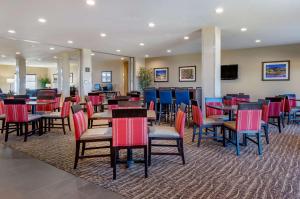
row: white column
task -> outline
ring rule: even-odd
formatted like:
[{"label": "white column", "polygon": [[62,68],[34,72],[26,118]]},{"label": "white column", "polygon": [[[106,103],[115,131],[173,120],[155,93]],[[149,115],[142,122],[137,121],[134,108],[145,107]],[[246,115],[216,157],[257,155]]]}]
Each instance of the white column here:
[{"label": "white column", "polygon": [[136,62],[134,57],[130,57],[129,60],[128,76],[128,90],[129,92],[133,90],[134,90],[135,78],[135,72],[136,72],[135,70]]},{"label": "white column", "polygon": [[81,52],[81,56],[80,63],[81,61],[80,68],[80,95],[83,96],[87,95],[92,89],[92,61],[91,50],[87,49],[82,49]]},{"label": "white column", "polygon": [[202,65],[201,69],[202,81],[203,97],[221,97],[221,80],[220,76],[221,60],[221,32],[219,28],[217,27],[206,27],[202,29]]},{"label": "white column", "polygon": [[58,57],[58,62],[57,66],[58,72],[58,91],[62,93],[64,97],[69,97],[70,95],[70,71],[69,54],[65,52],[63,53],[61,53]]},{"label": "white column", "polygon": [[16,90],[16,94],[26,94],[26,61],[24,57],[20,55],[17,55],[16,58]]}]

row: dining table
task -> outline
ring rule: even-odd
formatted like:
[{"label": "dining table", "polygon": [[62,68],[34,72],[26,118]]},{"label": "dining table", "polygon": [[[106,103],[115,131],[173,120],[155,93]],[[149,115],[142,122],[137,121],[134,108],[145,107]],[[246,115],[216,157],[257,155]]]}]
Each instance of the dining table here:
[{"label": "dining table", "polygon": [[228,113],[229,122],[230,121],[232,121],[233,120],[234,112],[237,111],[238,107],[237,105],[209,105],[207,104],[206,106],[213,109],[222,110],[227,113]]},{"label": "dining table", "polygon": [[[105,110],[104,112],[100,112],[97,114],[97,118],[105,120],[111,120],[112,118],[112,110]],[[148,121],[155,121],[156,119],[156,114],[154,110],[147,110],[147,115]]]},{"label": "dining table", "polygon": [[26,104],[31,106],[31,112],[32,114],[36,114],[36,106],[38,105],[42,105],[52,104],[56,103],[53,101],[45,102],[46,101],[41,102],[37,101],[27,101]]}]

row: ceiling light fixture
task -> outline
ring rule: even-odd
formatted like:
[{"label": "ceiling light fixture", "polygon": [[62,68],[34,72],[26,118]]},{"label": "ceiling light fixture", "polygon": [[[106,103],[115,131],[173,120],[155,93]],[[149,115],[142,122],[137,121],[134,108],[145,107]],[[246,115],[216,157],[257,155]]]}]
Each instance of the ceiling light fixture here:
[{"label": "ceiling light fixture", "polygon": [[48,48],[51,50],[55,50],[55,48],[53,47]]},{"label": "ceiling light fixture", "polygon": [[121,59],[122,60],[124,60],[123,56]]},{"label": "ceiling light fixture", "polygon": [[146,44],[142,43],[139,43],[140,46],[144,46]]},{"label": "ceiling light fixture", "polygon": [[96,54],[92,53],[91,52],[91,56],[94,56]]},{"label": "ceiling light fixture", "polygon": [[242,33],[243,32],[247,31],[247,29],[248,28],[244,27],[242,28],[241,29]]},{"label": "ceiling light fixture", "polygon": [[95,0],[86,0],[86,4],[90,6],[94,6],[95,4]]},{"label": "ceiling light fixture", "polygon": [[151,22],[149,24],[148,22],[148,26],[151,28],[154,28],[156,26],[155,23]]},{"label": "ceiling light fixture", "polygon": [[257,43],[260,43],[262,41],[258,39],[254,41]]},{"label": "ceiling light fixture", "polygon": [[102,37],[106,37],[107,36],[106,33],[101,33],[100,36]]},{"label": "ceiling light fixture", "polygon": [[72,44],[73,44],[73,41],[72,40],[68,40],[67,43]]},{"label": "ceiling light fixture", "polygon": [[52,57],[55,59],[57,59],[57,56]]},{"label": "ceiling light fixture", "polygon": [[20,52],[16,52],[16,55],[20,55],[21,53]]},{"label": "ceiling light fixture", "polygon": [[188,40],[189,38],[190,37],[186,36],[185,35],[184,40]]},{"label": "ceiling light fixture", "polygon": [[119,49],[117,49],[116,52],[121,52],[121,50]]},{"label": "ceiling light fixture", "polygon": [[147,54],[144,56],[147,58],[150,56]]},{"label": "ceiling light fixture", "polygon": [[40,18],[39,17],[38,22],[42,23],[46,23],[48,21],[44,18]]},{"label": "ceiling light fixture", "polygon": [[1,56],[2,58],[6,58],[6,55],[2,54]]},{"label": "ceiling light fixture", "polygon": [[219,8],[216,8],[215,12],[218,14],[222,14],[224,11],[225,10],[221,7],[217,7]]},{"label": "ceiling light fixture", "polygon": [[170,53],[173,51],[169,49],[165,52]]},{"label": "ceiling light fixture", "polygon": [[30,40],[22,40],[29,43],[39,43],[41,42]]},{"label": "ceiling light fixture", "polygon": [[17,32],[14,30],[8,30],[8,33],[15,34]]}]

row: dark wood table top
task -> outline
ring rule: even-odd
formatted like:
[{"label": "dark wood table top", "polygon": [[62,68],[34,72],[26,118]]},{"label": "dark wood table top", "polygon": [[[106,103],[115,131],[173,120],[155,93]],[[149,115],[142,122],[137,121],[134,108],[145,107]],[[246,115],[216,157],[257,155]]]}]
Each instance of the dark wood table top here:
[{"label": "dark wood table top", "polygon": [[207,107],[220,110],[229,111],[233,111],[238,109],[238,106],[236,105],[221,105],[223,106],[219,105],[206,105]]}]

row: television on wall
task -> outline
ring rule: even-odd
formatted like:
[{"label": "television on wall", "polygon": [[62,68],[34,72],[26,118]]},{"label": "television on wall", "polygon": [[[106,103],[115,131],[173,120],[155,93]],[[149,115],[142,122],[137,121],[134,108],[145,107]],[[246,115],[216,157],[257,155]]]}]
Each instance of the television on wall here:
[{"label": "television on wall", "polygon": [[233,64],[231,65],[222,65],[221,68],[221,80],[233,80],[238,79],[238,64]]}]

